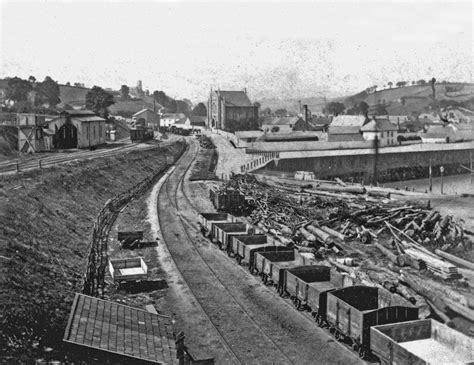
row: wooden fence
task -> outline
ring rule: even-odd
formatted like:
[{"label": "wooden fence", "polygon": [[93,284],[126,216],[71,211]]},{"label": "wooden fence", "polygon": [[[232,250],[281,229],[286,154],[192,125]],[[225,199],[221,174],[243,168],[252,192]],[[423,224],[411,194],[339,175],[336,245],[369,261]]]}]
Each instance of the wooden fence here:
[{"label": "wooden fence", "polygon": [[98,214],[94,223],[89,250],[86,267],[83,279],[82,293],[87,295],[103,297],[105,285],[105,276],[108,265],[107,246],[109,232],[121,209],[125,206],[132,200],[141,195],[155,183],[156,183],[166,169],[168,169],[184,151],[186,145],[182,143],[180,152],[171,159],[167,158],[164,165],[152,174],[137,184],[113,198],[108,200]]}]

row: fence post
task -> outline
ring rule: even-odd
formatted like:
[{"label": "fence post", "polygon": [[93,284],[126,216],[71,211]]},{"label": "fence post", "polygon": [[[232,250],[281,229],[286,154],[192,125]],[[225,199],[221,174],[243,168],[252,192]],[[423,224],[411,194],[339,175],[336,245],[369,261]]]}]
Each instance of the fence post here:
[{"label": "fence post", "polygon": [[38,165],[41,170],[42,167],[42,161],[40,158],[38,161]]},{"label": "fence post", "polygon": [[16,172],[20,172],[19,161],[17,161],[16,164]]}]

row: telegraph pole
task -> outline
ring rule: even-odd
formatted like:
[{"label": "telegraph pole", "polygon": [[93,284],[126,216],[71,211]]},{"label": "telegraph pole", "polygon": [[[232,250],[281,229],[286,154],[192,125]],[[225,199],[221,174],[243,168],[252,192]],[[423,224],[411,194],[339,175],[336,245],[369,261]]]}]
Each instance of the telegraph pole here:
[{"label": "telegraph pole", "polygon": [[432,161],[430,157],[429,162],[429,190],[431,194],[432,191]]},{"label": "telegraph pole", "polygon": [[443,195],[443,179],[444,167],[442,166],[440,167],[441,183],[441,195]]}]

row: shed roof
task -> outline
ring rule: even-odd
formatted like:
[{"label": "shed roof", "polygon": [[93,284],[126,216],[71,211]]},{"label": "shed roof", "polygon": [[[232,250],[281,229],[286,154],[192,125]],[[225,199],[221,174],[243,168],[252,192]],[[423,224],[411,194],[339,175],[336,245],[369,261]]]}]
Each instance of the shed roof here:
[{"label": "shed roof", "polygon": [[202,116],[191,116],[189,117],[191,124],[191,125],[196,126],[200,126],[205,127],[206,123],[206,117]]},{"label": "shed roof", "polygon": [[262,125],[271,125],[275,126],[288,125],[293,125],[301,119],[302,121],[302,118],[295,116],[297,117],[271,117],[267,119],[266,118],[262,121]]},{"label": "shed roof", "polygon": [[215,92],[224,99],[226,105],[232,106],[249,107],[253,107],[253,105],[250,101],[247,95],[244,91],[223,91],[219,90]]},{"label": "shed roof", "polygon": [[162,119],[175,119],[177,120],[185,117],[186,116],[182,113],[167,113],[162,115]]},{"label": "shed roof", "polygon": [[186,123],[188,119],[187,117],[183,117],[185,118],[181,118],[174,123],[176,125],[182,125],[186,124]]},{"label": "shed roof", "polygon": [[63,341],[70,343],[120,355],[129,358],[138,359],[160,364],[177,364],[176,353],[176,345],[172,328],[172,321],[170,317],[156,314],[109,301],[76,293]]},{"label": "shed roof", "polygon": [[352,134],[356,134],[360,135],[360,127],[358,126],[343,126],[333,125],[331,124],[328,129],[328,133],[333,135],[337,134],[346,135]]},{"label": "shed roof", "polygon": [[73,116],[72,118],[81,122],[90,122],[105,121],[107,120],[98,116],[93,116],[75,117]]},{"label": "shed roof", "polygon": [[96,113],[90,110],[65,110],[60,113],[61,114],[66,114],[72,117],[73,116],[77,116],[92,115],[96,115]]},{"label": "shed roof", "polygon": [[324,133],[315,131],[294,131],[289,133],[267,133],[261,136],[258,140],[273,141],[278,141],[293,140],[291,141],[300,140],[318,140],[322,139]]},{"label": "shed roof", "polygon": [[243,138],[257,138],[263,135],[264,132],[259,130],[254,130],[250,131],[237,131],[235,132],[235,136],[240,139]]},{"label": "shed roof", "polygon": [[395,131],[399,129],[387,119],[385,119],[375,118],[360,128],[361,132],[367,132],[388,131]]},{"label": "shed roof", "polygon": [[359,115],[340,115],[335,117],[334,117],[331,123],[331,127],[333,126],[354,127],[361,127],[367,122],[367,118],[365,116]]}]

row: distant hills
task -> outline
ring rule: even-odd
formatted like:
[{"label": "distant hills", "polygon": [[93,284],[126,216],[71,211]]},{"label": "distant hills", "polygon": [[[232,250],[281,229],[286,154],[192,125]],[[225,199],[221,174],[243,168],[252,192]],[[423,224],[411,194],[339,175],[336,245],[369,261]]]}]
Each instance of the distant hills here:
[{"label": "distant hills", "polygon": [[[344,103],[347,110],[362,101],[366,102],[372,110],[378,103],[385,104],[388,114],[395,115],[409,115],[422,113],[429,110],[429,106],[432,102],[432,88],[428,83],[424,85],[417,85],[401,87],[395,87],[370,93],[364,91],[350,96],[328,99],[327,102],[336,101]],[[299,112],[299,107],[298,101],[301,100],[302,105],[307,104],[312,113],[321,112],[326,103],[324,97],[308,97],[299,99],[266,99],[258,100],[261,104],[261,110],[268,107],[273,111],[284,108],[290,112]],[[439,83],[435,84],[436,98],[438,102],[442,100],[449,100],[461,103],[474,98],[474,84],[470,83],[453,83]],[[474,99],[471,103],[474,104]]]}]

